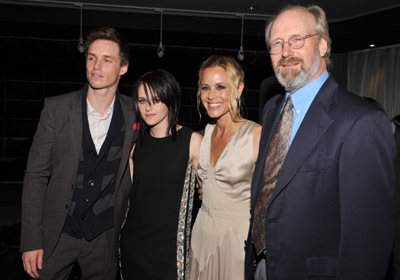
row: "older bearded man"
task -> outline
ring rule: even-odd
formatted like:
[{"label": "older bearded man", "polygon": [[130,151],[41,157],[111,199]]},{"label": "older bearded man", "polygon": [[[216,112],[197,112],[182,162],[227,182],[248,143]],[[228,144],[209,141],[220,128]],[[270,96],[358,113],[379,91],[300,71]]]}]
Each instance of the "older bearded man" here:
[{"label": "older bearded man", "polygon": [[262,132],[257,163],[253,176],[251,197],[252,215],[246,251],[246,279],[291,280],[312,279],[331,279],[372,280],[385,279],[394,237],[394,173],[393,162],[395,147],[389,121],[382,112],[361,98],[339,87],[327,71],[330,51],[330,41],[325,13],[317,6],[306,7],[292,6],[286,8],[270,21],[266,29],[266,39],[275,73],[279,81],[286,88],[286,95],[273,97],[264,107]]}]

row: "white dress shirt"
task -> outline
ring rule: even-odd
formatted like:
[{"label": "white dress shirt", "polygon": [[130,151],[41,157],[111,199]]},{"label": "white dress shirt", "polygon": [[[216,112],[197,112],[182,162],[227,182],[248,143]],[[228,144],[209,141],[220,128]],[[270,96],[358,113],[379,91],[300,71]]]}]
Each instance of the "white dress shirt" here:
[{"label": "white dress shirt", "polygon": [[113,113],[115,97],[111,104],[107,109],[105,114],[103,116],[94,109],[90,104],[89,100],[87,100],[87,111],[89,127],[91,136],[95,146],[98,155],[101,148],[106,138],[110,125]]}]

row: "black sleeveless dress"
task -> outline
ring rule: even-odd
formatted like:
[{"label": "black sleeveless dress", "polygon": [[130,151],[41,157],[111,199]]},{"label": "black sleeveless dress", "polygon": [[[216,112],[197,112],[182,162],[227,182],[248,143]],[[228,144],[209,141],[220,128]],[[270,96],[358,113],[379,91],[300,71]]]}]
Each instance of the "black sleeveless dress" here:
[{"label": "black sleeveless dress", "polygon": [[133,185],[130,197],[130,209],[125,223],[121,233],[121,271],[124,280],[137,279],[143,280],[148,279],[163,279],[167,280],[177,279],[177,242],[178,226],[181,208],[183,188],[187,174],[190,140],[193,130],[183,127],[177,132],[177,139],[173,142],[171,136],[163,138],[154,138],[148,133],[141,139],[137,141],[133,157],[134,165],[134,174]]}]

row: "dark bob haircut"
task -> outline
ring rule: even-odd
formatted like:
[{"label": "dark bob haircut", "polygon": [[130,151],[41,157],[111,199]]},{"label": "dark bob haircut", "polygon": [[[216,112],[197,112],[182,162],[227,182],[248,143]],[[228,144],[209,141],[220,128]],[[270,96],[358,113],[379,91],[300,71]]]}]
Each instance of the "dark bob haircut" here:
[{"label": "dark bob haircut", "polygon": [[168,122],[167,135],[172,135],[172,140],[175,141],[176,137],[181,94],[180,86],[174,76],[165,70],[160,69],[154,71],[148,72],[139,78],[134,87],[133,95],[134,105],[136,110],[137,118],[140,122],[140,132],[143,137],[145,124],[140,115],[138,104],[138,91],[140,86],[143,85],[148,102],[152,102],[153,98],[158,98],[168,107]]}]

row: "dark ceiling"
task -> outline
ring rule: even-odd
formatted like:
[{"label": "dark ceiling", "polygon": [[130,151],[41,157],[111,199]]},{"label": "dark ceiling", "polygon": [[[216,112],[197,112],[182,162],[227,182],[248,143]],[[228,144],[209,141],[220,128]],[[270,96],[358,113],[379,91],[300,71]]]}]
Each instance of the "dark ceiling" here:
[{"label": "dark ceiling", "polygon": [[[160,25],[160,11],[163,11],[163,44],[199,47],[226,48],[236,49],[240,46],[241,19],[244,18],[244,38],[243,43],[245,50],[265,51],[264,36],[265,21],[287,3],[318,4],[325,10],[330,26],[330,31],[333,43],[333,52],[343,52],[367,48],[373,43],[377,47],[391,45],[400,43],[400,37],[395,33],[400,27],[400,0],[319,0],[277,1],[243,0],[205,0],[199,1],[177,0],[141,0],[137,1],[127,0],[107,0],[67,1],[56,0],[4,1],[0,0],[0,22],[3,22],[1,35],[13,36],[13,34],[29,36],[31,32],[58,37],[79,38],[80,7],[82,6],[84,31],[94,26],[107,25],[119,28],[131,36],[130,41],[140,44],[158,44]],[[248,10],[250,6],[256,7],[253,11]],[[37,31],[43,28],[47,30]]]},{"label": "dark ceiling", "polygon": [[[329,22],[335,22],[355,18],[364,15],[370,14],[400,6],[400,2],[397,0],[328,0],[311,0],[289,1],[234,0],[203,0],[199,1],[177,0],[94,0],[81,1],[60,0],[16,0],[12,1],[0,1],[6,3],[30,5],[51,6],[68,7],[82,5],[88,9],[103,9],[135,13],[152,13],[162,10],[166,13],[180,15],[200,15],[222,17],[227,17],[231,15],[239,15],[244,14],[250,18],[257,18],[264,19],[276,13],[283,5],[296,2],[305,5],[317,4],[323,8],[327,13]],[[255,8],[252,10],[248,9],[251,7]]]}]

